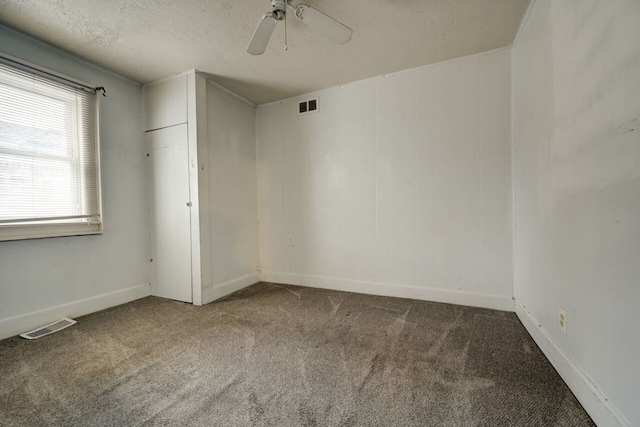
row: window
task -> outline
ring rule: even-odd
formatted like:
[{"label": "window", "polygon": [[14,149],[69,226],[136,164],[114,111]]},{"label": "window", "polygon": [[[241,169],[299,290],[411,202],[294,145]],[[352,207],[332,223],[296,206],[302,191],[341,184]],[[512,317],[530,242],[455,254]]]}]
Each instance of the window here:
[{"label": "window", "polygon": [[94,88],[86,87],[61,77],[17,63],[12,59],[0,57],[0,240],[10,240],[100,233],[102,229],[100,189],[98,126],[98,97]]}]

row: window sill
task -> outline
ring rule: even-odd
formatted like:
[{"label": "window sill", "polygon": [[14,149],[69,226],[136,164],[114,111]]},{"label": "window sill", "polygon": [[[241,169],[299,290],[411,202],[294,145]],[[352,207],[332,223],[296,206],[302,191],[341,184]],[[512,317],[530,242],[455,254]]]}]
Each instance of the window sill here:
[{"label": "window sill", "polygon": [[47,224],[45,225],[11,226],[0,227],[0,241],[7,241],[33,239],[60,237],[88,235],[102,234],[103,230],[102,224]]}]

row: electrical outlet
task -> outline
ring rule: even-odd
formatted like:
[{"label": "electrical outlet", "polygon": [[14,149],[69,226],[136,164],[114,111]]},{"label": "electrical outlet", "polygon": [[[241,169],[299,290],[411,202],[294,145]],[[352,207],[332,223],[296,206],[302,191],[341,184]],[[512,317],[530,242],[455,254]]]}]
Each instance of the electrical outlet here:
[{"label": "electrical outlet", "polygon": [[567,315],[565,310],[561,307],[559,309],[559,324],[560,328],[566,336],[567,332]]},{"label": "electrical outlet", "polygon": [[289,236],[288,239],[288,245],[290,246],[294,246],[294,238],[293,236]]}]

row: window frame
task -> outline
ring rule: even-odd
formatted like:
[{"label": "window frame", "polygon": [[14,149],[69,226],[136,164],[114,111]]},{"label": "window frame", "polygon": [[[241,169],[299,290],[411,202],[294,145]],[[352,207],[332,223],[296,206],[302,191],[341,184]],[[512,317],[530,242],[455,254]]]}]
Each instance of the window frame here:
[{"label": "window frame", "polygon": [[[4,65],[27,71],[55,82],[62,83],[75,87],[80,87],[92,91],[96,98],[95,103],[95,141],[96,192],[98,213],[99,219],[82,223],[78,222],[73,223],[62,220],[58,222],[17,222],[13,224],[0,224],[0,242],[6,241],[90,235],[99,235],[104,233],[104,223],[102,193],[100,123],[100,99],[95,86],[6,54],[0,51],[0,60]],[[84,186],[85,180],[79,181]]]}]

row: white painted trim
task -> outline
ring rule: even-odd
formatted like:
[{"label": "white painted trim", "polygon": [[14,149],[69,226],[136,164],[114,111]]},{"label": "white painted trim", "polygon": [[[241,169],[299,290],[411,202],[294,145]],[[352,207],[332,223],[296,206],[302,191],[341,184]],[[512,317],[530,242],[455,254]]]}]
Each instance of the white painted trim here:
[{"label": "white painted trim", "polygon": [[346,279],[275,272],[262,272],[260,276],[262,281],[282,284],[286,284],[374,295],[406,298],[413,299],[493,309],[514,312],[514,301],[509,297],[433,288],[396,284],[388,284]]},{"label": "white painted trim", "polygon": [[187,133],[189,165],[188,164],[189,184],[190,232],[191,257],[191,302],[195,305],[202,305],[201,235],[200,204],[200,192],[199,188],[200,178],[200,159],[209,157],[198,151],[203,145],[198,141],[204,137],[198,134],[198,110],[197,106],[199,98],[207,94],[198,93],[196,82],[197,73],[193,71],[186,74],[187,125]]},{"label": "white painted trim", "polygon": [[383,78],[395,76],[400,74],[413,72],[445,64],[452,63],[479,56],[483,56],[512,48],[511,44],[504,47],[460,57],[408,69],[401,70],[368,78],[360,80],[349,82],[339,85],[318,90],[303,94],[297,95],[287,98],[257,105],[256,108],[261,108],[294,100],[299,99],[316,96],[322,93],[342,88],[353,84],[365,82]]},{"label": "white painted trim", "polygon": [[536,0],[530,0],[529,6],[527,8],[521,22],[513,42],[512,46],[515,48],[517,45],[522,34],[536,2]]},{"label": "white painted trim", "polygon": [[0,339],[11,337],[26,331],[31,330],[65,317],[73,318],[91,313],[115,306],[146,297],[150,295],[150,284],[144,284],[120,290],[68,303],[22,315],[0,320]]},{"label": "white painted trim", "polygon": [[600,427],[629,427],[630,425],[624,418],[613,406],[609,400],[588,377],[568,356],[553,340],[547,332],[525,307],[516,301],[516,314],[534,340],[593,420]]},{"label": "white painted trim", "polygon": [[260,282],[260,272],[255,272],[213,286],[208,288],[203,288],[202,297],[202,303],[207,304],[214,301],[229,295],[237,291],[257,283]]},{"label": "white painted trim", "polygon": [[198,71],[195,69],[190,69],[180,73],[161,78],[160,79],[145,83],[141,86],[152,86],[170,81],[177,78],[187,76],[193,74],[194,74]]},{"label": "white painted trim", "polygon": [[516,211],[516,164],[515,141],[514,111],[515,99],[515,50],[512,46],[510,56],[510,102],[509,109],[510,143],[511,177],[510,181],[511,187],[511,199],[512,245],[511,249],[512,253],[511,267],[512,291],[512,298],[516,300],[515,282],[516,284],[516,255],[517,251],[516,242],[516,232],[517,228]]},{"label": "white painted trim", "polygon": [[54,45],[35,37],[7,24],[2,23],[0,26],[7,30],[27,39],[32,42],[44,46],[61,54],[74,61],[78,62],[87,67],[109,75],[118,79],[140,87],[142,86],[141,82],[136,81],[110,70],[97,65],[72,53]]},{"label": "white painted trim", "polygon": [[[188,87],[187,102],[189,138],[195,140],[193,148],[197,153],[190,168],[190,178],[194,179],[196,192],[191,190],[192,212],[191,222],[192,226],[192,304],[199,306],[203,304],[202,290],[204,285],[211,283],[211,267],[209,263],[201,261],[210,259],[210,237],[209,177],[208,173],[209,169],[208,140],[207,97],[206,78],[196,71],[187,77]],[[194,218],[194,211],[198,213]]]},{"label": "white painted trim", "polygon": [[[35,64],[17,57],[4,53],[0,50],[0,57],[4,58],[10,61],[33,69],[52,76],[67,82],[73,83],[79,86],[83,86],[88,89],[93,89],[95,92],[97,86],[64,74]],[[60,84],[59,80],[53,80],[55,81]],[[7,64],[11,67],[13,64]],[[26,71],[24,69],[20,68],[22,71]],[[46,76],[43,78],[47,78],[50,76]],[[77,86],[71,86],[75,88]],[[28,72],[30,71],[26,70]]]},{"label": "white painted trim", "polygon": [[202,76],[208,83],[210,83],[225,92],[243,102],[255,108],[258,106],[247,99],[225,87],[219,83],[215,81],[205,73],[196,70],[196,72]]},{"label": "white painted trim", "polygon": [[74,223],[66,224],[36,224],[16,226],[0,226],[0,241],[11,241],[60,237],[69,237],[89,235],[99,235],[103,234],[103,223],[101,222],[98,224]]}]

